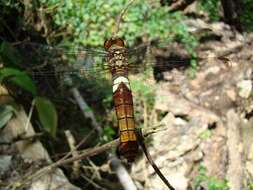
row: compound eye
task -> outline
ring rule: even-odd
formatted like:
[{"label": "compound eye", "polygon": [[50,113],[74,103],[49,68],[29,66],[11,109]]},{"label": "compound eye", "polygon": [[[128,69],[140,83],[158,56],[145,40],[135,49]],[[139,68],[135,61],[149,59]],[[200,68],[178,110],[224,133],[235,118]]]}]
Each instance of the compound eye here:
[{"label": "compound eye", "polygon": [[108,38],[110,39],[105,40],[104,44],[104,48],[107,50],[113,45],[113,41],[112,38]]},{"label": "compound eye", "polygon": [[117,38],[115,39],[110,38],[108,39],[104,42],[104,47],[107,51],[112,45],[121,46],[119,47],[124,47],[124,40],[120,38]]},{"label": "compound eye", "polygon": [[118,39],[115,39],[115,43],[117,46],[124,47],[125,46],[124,41],[124,40],[120,38],[116,38]]}]

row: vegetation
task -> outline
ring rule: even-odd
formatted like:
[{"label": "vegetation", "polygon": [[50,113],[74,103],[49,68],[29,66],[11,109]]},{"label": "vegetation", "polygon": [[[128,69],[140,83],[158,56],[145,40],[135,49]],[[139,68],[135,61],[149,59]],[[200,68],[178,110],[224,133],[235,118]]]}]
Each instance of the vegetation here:
[{"label": "vegetation", "polygon": [[[59,30],[55,35],[57,36],[61,35],[63,43],[70,43],[97,46],[103,44],[104,40],[111,37],[115,24],[115,19],[128,1],[126,0],[114,0],[104,4],[104,0],[93,1],[85,0],[79,1],[69,0],[71,1],[49,0],[40,0],[43,14],[52,16],[52,20]],[[137,38],[147,36],[152,39],[159,37],[160,38],[169,41],[176,39],[180,40],[189,46],[194,46],[193,38],[187,31],[186,25],[182,23],[183,16],[179,13],[167,14],[168,8],[159,6],[159,4],[151,4],[147,1],[143,1],[137,0],[134,4],[127,12],[124,16],[120,27],[119,36],[124,36],[124,37],[130,46],[134,44]],[[65,33],[59,32],[64,29]]]},{"label": "vegetation", "polygon": [[[103,49],[102,45],[106,39],[110,38],[116,27],[116,18],[130,0],[113,0],[109,1],[101,0],[29,0],[25,1],[17,0],[0,0],[0,60],[0,84],[6,86],[13,98],[18,97],[19,103],[6,103],[0,104],[0,129],[3,129],[8,122],[17,112],[19,104],[23,105],[37,131],[43,131],[45,135],[50,137],[50,141],[42,139],[52,155],[62,154],[69,150],[63,137],[65,129],[70,129],[78,140],[90,133],[93,127],[92,119],[98,122],[99,127],[102,126],[102,134],[96,134],[87,138],[83,147],[92,147],[99,143],[109,142],[117,137],[117,129],[111,126],[117,126],[117,120],[113,109],[112,88],[107,76],[109,72],[102,63],[106,59],[95,51]],[[120,23],[120,28],[117,35],[123,38],[127,43],[127,47],[132,48],[143,45],[143,43],[151,42],[155,44],[159,41],[159,46],[156,51],[168,49],[167,44],[180,44],[190,57],[190,67],[183,68],[190,79],[194,79],[198,72],[200,67],[196,50],[202,38],[214,37],[203,31],[199,36],[190,31],[186,21],[194,16],[184,13],[179,7],[177,11],[171,11],[170,6],[176,1],[168,0],[162,6],[162,1],[148,1],[136,0],[125,13]],[[131,84],[132,91],[134,95],[136,126],[140,127],[152,125],[151,116],[154,112],[156,86],[154,81],[150,80],[153,71],[151,67],[149,71],[146,67],[145,72],[138,72]],[[195,189],[217,190],[228,190],[228,184],[226,179],[218,179],[207,175],[207,170],[204,166],[200,166],[193,185]],[[202,10],[201,14],[209,23],[226,20],[222,14],[222,3],[218,0],[198,0],[198,8]],[[248,32],[253,30],[253,23],[252,0],[242,0],[243,11],[238,11],[238,18],[244,30]],[[47,46],[47,52],[41,56],[31,49],[30,53],[35,55],[29,57],[17,48],[26,41],[57,47],[59,51],[50,50],[51,46]],[[87,174],[93,177],[91,173],[95,171],[101,180],[100,171],[96,166],[106,163],[107,155],[86,161],[93,167]],[[81,95],[89,105],[84,109],[78,107],[78,103],[74,102],[70,92],[76,85]],[[83,58],[81,53],[74,52],[73,47],[88,48],[96,50]],[[199,136],[199,140],[209,140],[213,135],[213,131],[206,129]],[[188,121],[184,114],[177,114],[174,119],[180,124]],[[52,71],[53,76],[46,76],[34,77],[32,72],[42,73],[47,70]],[[79,74],[83,64],[94,67],[85,67],[91,73]],[[112,174],[101,169],[102,177],[110,179]],[[73,179],[75,183],[81,186],[85,184],[83,179]],[[62,72],[56,69],[61,68],[72,68],[73,72]],[[83,113],[90,113],[95,115],[88,118],[83,118]],[[143,61],[145,55],[139,55],[137,61]],[[193,81],[193,86],[200,88],[200,83]],[[253,185],[249,184],[246,190],[253,190]],[[172,87],[172,91],[178,92],[177,85]],[[229,91],[232,100],[236,95]],[[191,98],[191,94],[187,94],[186,98]],[[162,56],[167,58],[167,51]],[[58,152],[58,147],[64,148]],[[72,51],[72,55],[65,53]],[[217,72],[212,70],[208,72]],[[250,96],[253,97],[253,91]],[[207,105],[211,106],[212,102]]]},{"label": "vegetation", "polygon": [[252,11],[253,5],[251,0],[242,0],[242,5],[241,5],[243,10],[240,16],[240,20],[243,24],[243,26],[244,26],[246,30],[251,31],[253,31],[253,15]]},{"label": "vegetation", "polygon": [[[102,46],[104,39],[109,38],[112,33],[115,26],[115,19],[120,11],[126,5],[127,1],[123,0],[119,1],[117,0],[106,3],[102,0],[94,1],[78,1],[42,0],[35,3],[31,1],[24,2],[16,1],[0,2],[6,12],[0,13],[4,16],[12,15],[15,10],[20,15],[16,23],[17,29],[32,33],[36,30],[44,36],[46,41],[52,43],[71,47],[79,45],[94,46]],[[183,43],[193,58],[196,57],[194,49],[197,44],[196,39],[187,32],[187,26],[181,22],[185,17],[178,12],[171,14],[167,14],[168,8],[159,6],[159,4],[151,4],[147,2],[136,1],[132,7],[127,12],[124,16],[120,27],[119,36],[124,36],[129,46],[133,45],[137,39],[146,36],[150,39],[159,38],[168,42],[175,40]],[[35,85],[24,72],[7,68],[1,71],[3,79],[11,75],[12,82],[25,90],[31,92],[34,96],[37,94]],[[3,41],[1,45],[1,53],[5,66],[13,67],[20,70],[22,55],[18,54],[7,42]],[[19,36],[9,27],[7,22],[2,19],[2,30],[5,34],[6,29],[10,34],[11,41],[16,40]],[[104,100],[111,100],[111,93],[104,96],[103,102],[109,102]],[[142,97],[154,97],[144,91],[145,95]],[[26,17],[27,14],[40,19],[34,19]],[[196,62],[192,66],[194,72],[196,69]],[[39,25],[42,27],[34,28],[35,25]],[[143,88],[139,86],[139,92]],[[13,74],[14,71],[20,73]],[[107,103],[108,107],[112,104]],[[90,85],[96,85],[94,82]],[[24,17],[20,17],[23,13]],[[101,88],[97,87],[96,90]],[[39,40],[35,38],[34,40]]]},{"label": "vegetation", "polygon": [[229,189],[226,180],[219,180],[213,177],[208,177],[206,174],[206,168],[200,165],[198,175],[196,176],[194,184],[195,189],[197,189],[201,187],[201,184],[207,184],[207,190],[218,190],[216,189],[223,190],[227,190]]},{"label": "vegetation", "polygon": [[222,17],[219,14],[219,5],[220,1],[218,0],[211,0],[207,1],[203,0],[200,0],[199,3],[200,10],[201,9],[206,13],[207,13],[209,17],[212,21],[216,21],[220,19]]}]

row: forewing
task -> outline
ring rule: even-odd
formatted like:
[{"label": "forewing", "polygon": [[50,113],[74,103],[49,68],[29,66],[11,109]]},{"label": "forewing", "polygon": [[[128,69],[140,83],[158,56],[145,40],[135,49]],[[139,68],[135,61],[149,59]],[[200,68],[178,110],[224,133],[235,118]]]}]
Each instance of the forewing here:
[{"label": "forewing", "polygon": [[22,56],[22,61],[20,66],[29,72],[33,75],[40,76],[54,76],[60,74],[80,74],[88,76],[92,76],[103,73],[103,72],[107,72],[108,68],[106,64],[105,58],[107,53],[101,49],[95,49],[82,47],[73,47],[59,46],[55,47],[36,43],[22,43],[14,46],[19,52]]},{"label": "forewing", "polygon": [[191,57],[189,56],[188,56],[187,52],[176,52],[174,48],[174,52],[173,50],[174,47],[169,47],[167,43],[163,42],[162,43],[148,44],[143,44],[135,48],[131,49],[128,50],[129,62],[129,70],[135,72],[142,71],[149,68],[158,68],[162,71],[166,71],[170,70],[174,68],[184,68],[189,66],[191,61]]}]

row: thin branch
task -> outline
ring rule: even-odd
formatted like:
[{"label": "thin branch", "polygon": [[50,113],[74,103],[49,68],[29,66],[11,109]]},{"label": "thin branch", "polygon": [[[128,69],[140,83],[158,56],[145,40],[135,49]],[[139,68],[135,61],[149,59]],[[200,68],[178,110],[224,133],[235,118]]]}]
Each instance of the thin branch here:
[{"label": "thin branch", "polygon": [[98,131],[100,137],[102,133],[102,130],[95,118],[94,114],[93,113],[87,104],[83,99],[80,93],[77,88],[73,87],[72,89],[71,87],[71,91],[80,108],[82,112],[86,118],[90,118],[92,122],[93,128],[94,126],[97,131]]},{"label": "thin branch", "polygon": [[34,108],[35,104],[35,100],[33,100],[32,103],[31,108],[30,108],[26,123],[25,124],[25,132],[27,132],[31,118]]},{"label": "thin branch", "polygon": [[16,189],[19,189],[23,187],[31,181],[34,180],[38,179],[47,173],[50,172],[60,166],[71,163],[78,160],[81,160],[88,157],[96,155],[119,145],[119,139],[117,139],[115,140],[98,147],[94,148],[87,149],[81,154],[75,157],[72,157],[64,160],[60,160],[43,168],[39,170],[33,174],[25,177],[25,178],[20,181],[15,182],[11,184],[10,185],[8,188],[15,186]]},{"label": "thin branch", "polygon": [[6,142],[8,141],[4,142],[0,142],[0,146],[3,145],[12,145],[14,143],[21,141],[31,141],[37,138],[42,136],[44,133],[36,133],[36,134],[28,136],[22,137],[23,136],[18,136],[14,138],[10,141]]},{"label": "thin branch", "polygon": [[[84,144],[89,137],[95,132],[95,128],[91,130],[78,144],[75,148],[76,151],[80,146]],[[65,156],[60,159],[60,160],[64,160],[69,157],[73,154],[73,150],[67,153],[66,154]]]},{"label": "thin branch", "polygon": [[81,175],[86,181],[92,185],[97,189],[103,190],[107,190],[106,189],[100,186],[95,182],[84,175]]},{"label": "thin branch", "polygon": [[[16,188],[20,188],[26,185],[27,184],[32,180],[37,179],[49,172],[55,169],[60,166],[71,163],[75,161],[84,159],[88,157],[94,156],[101,153],[113,148],[114,148],[120,144],[119,138],[100,146],[93,148],[86,149],[80,152],[82,152],[82,153],[75,157],[72,157],[64,160],[60,159],[60,160],[43,168],[39,170],[33,174],[24,178],[22,181],[18,181],[10,185],[15,185],[18,187]],[[146,131],[144,131],[143,135],[146,136],[147,136],[154,133],[154,131],[153,131],[157,126],[161,126],[162,125],[159,125],[152,127],[153,130]],[[17,186],[17,183],[18,184],[20,185]],[[162,129],[165,130],[167,129]]]},{"label": "thin branch", "polygon": [[[76,143],[75,139],[71,132],[69,131],[71,130],[66,130],[65,133],[65,135],[67,139],[70,149],[72,153],[73,157],[78,156],[78,153],[75,145]],[[80,174],[80,163],[79,161],[75,161],[73,164],[73,169],[72,169],[73,171],[71,175],[74,178],[78,178]]]},{"label": "thin branch", "polygon": [[117,176],[120,182],[123,186],[125,190],[137,190],[136,186],[135,185],[132,180],[127,171],[123,166],[119,160],[114,158],[111,158],[111,166],[114,171],[118,174]]},{"label": "thin branch", "polygon": [[122,21],[122,19],[124,15],[128,9],[135,0],[130,0],[130,2],[126,5],[124,9],[122,9],[121,13],[116,17],[115,26],[112,36],[112,37],[116,37],[118,33],[120,28],[120,24]]}]

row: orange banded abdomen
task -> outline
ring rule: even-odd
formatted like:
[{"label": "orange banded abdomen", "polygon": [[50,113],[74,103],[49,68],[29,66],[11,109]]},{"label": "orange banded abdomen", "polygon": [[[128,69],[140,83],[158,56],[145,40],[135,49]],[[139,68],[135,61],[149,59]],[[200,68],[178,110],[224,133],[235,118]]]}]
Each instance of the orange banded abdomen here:
[{"label": "orange banded abdomen", "polygon": [[128,79],[124,76],[118,76],[115,80],[114,78],[113,87],[113,94],[114,104],[116,112],[118,123],[120,136],[120,140],[119,153],[123,156],[130,162],[134,161],[136,155],[138,151],[138,147],[137,138],[135,131],[134,111],[133,106],[133,102],[132,95]]}]

